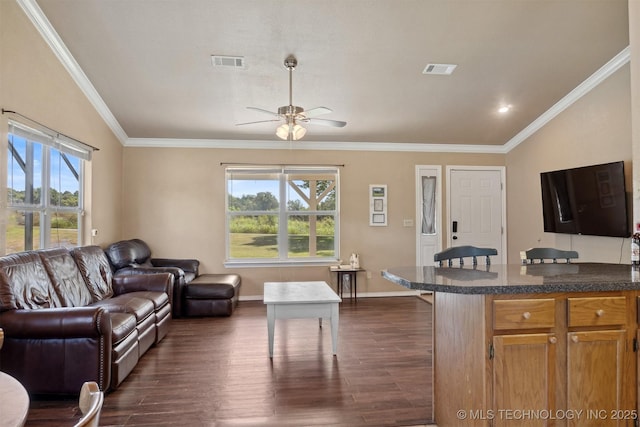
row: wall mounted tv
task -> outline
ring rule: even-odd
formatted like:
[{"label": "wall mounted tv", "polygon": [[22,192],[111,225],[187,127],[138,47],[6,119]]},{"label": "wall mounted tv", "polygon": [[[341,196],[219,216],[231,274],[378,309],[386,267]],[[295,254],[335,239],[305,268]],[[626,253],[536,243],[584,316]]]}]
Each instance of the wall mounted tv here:
[{"label": "wall mounted tv", "polygon": [[621,161],[609,163],[540,173],[541,182],[544,226],[546,232],[621,237],[630,237],[630,229],[625,188],[624,163]]}]

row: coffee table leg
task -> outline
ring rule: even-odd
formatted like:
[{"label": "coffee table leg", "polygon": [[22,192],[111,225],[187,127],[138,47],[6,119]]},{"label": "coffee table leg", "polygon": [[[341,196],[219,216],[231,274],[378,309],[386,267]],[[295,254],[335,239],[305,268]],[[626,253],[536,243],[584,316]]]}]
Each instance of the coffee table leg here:
[{"label": "coffee table leg", "polygon": [[332,337],[333,355],[337,355],[338,334],[339,318],[339,308],[337,303],[331,305],[331,331]]},{"label": "coffee table leg", "polygon": [[273,356],[274,337],[275,315],[275,306],[272,304],[268,304],[267,307],[268,339],[269,343],[269,357],[272,358]]}]

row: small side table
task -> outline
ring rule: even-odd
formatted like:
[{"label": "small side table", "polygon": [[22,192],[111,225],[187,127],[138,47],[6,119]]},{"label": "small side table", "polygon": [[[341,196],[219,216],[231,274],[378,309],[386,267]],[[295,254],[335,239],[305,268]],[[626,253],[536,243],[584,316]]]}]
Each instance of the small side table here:
[{"label": "small side table", "polygon": [[361,271],[366,271],[362,268],[356,268],[335,266],[331,266],[329,271],[337,273],[337,291],[341,299],[343,295],[344,283],[344,279],[346,275],[349,279],[351,285],[349,289],[350,297],[351,301],[357,301],[357,273]]}]

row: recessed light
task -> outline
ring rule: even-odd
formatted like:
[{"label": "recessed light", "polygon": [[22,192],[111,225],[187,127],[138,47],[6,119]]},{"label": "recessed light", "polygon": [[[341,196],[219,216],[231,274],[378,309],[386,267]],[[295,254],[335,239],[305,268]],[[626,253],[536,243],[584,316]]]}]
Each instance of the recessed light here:
[{"label": "recessed light", "polygon": [[512,106],[510,105],[504,105],[498,108],[498,112],[503,114],[509,112],[511,110]]}]

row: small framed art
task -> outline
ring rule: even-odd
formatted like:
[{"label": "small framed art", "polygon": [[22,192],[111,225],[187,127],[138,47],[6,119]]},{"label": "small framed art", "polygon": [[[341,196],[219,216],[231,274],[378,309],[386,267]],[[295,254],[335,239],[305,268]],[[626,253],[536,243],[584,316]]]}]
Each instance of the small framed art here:
[{"label": "small framed art", "polygon": [[387,226],[387,186],[383,184],[373,184],[369,186],[370,212],[370,226]]}]

